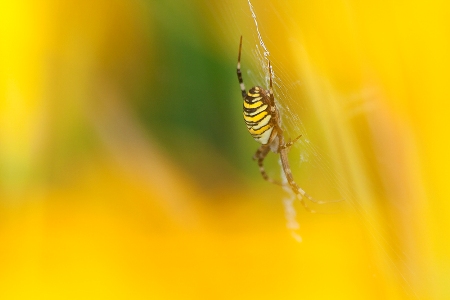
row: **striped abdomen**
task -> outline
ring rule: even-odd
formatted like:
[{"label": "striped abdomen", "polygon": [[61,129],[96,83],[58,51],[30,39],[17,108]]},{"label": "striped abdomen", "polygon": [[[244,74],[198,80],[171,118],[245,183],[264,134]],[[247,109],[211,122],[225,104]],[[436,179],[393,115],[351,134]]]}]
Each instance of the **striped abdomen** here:
[{"label": "striped abdomen", "polygon": [[254,139],[262,144],[267,144],[274,138],[271,138],[274,127],[274,121],[270,109],[270,101],[267,92],[260,87],[252,87],[244,98],[243,109],[243,116],[248,130]]}]

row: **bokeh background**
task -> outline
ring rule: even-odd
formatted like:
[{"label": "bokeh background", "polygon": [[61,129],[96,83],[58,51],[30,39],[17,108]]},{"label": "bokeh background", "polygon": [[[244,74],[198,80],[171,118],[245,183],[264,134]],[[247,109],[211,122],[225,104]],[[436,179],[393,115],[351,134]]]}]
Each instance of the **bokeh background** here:
[{"label": "bokeh background", "polygon": [[[248,0],[208,1],[45,1],[0,1],[0,299],[450,299],[450,267],[449,134],[450,5],[445,1],[252,1],[258,28],[274,66],[275,90],[287,136],[305,135],[290,152],[292,170],[298,183],[311,194],[322,199],[341,199],[339,203],[312,206],[321,213],[310,214],[294,202],[295,213],[286,212],[290,193],[263,181],[251,157],[258,146],[246,131],[241,115],[242,106],[235,70],[240,35],[244,35],[243,68],[246,86],[268,84],[256,26]],[[269,173],[277,178],[279,166],[274,155],[268,162]]]}]

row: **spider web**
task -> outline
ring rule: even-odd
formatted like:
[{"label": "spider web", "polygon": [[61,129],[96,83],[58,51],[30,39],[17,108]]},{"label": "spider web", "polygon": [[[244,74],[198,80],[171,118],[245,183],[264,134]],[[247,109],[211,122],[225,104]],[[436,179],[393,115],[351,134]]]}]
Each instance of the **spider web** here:
[{"label": "spider web", "polygon": [[[251,50],[252,56],[256,62],[255,68],[244,68],[246,74],[250,79],[249,81],[254,83],[263,82],[262,86],[269,87],[268,61],[270,58],[272,67],[270,71],[272,75],[275,100],[280,113],[283,130],[287,141],[296,137],[301,134],[302,136],[294,145],[289,155],[291,167],[298,184],[315,199],[325,201],[350,199],[351,192],[342,180],[344,178],[332,164],[332,160],[325,149],[311,140],[309,128],[303,123],[301,118],[291,107],[300,104],[300,108],[306,108],[299,100],[302,96],[298,89],[302,87],[302,81],[286,67],[270,57],[270,52],[265,43],[265,35],[261,33],[256,12],[251,1],[247,0],[248,8],[254,24],[254,32],[250,36],[249,44],[254,44]],[[300,225],[297,219],[297,197],[289,187],[279,160],[280,176],[285,184],[286,195],[282,201],[284,208],[287,228],[298,242],[303,241],[299,232]],[[315,187],[320,182],[320,195]],[[298,176],[298,170],[302,170],[302,176]],[[258,73],[252,73],[256,69]]]},{"label": "spider web", "polygon": [[[359,100],[373,97],[374,91],[369,89],[358,91],[353,94],[341,95],[332,89],[309,62],[307,53],[297,35],[288,35],[291,44],[305,59],[300,62],[304,69],[294,73],[291,66],[284,65],[283,61],[271,56],[271,52],[283,52],[279,45],[271,41],[270,35],[266,33],[264,25],[258,17],[260,13],[268,14],[287,28],[281,15],[287,15],[280,12],[273,6],[258,6],[250,0],[244,0],[237,3],[230,1],[221,1],[219,5],[224,17],[221,27],[226,36],[223,47],[238,46],[239,36],[243,35],[241,66],[246,88],[257,85],[269,87],[268,58],[271,63],[275,100],[279,111],[286,140],[302,135],[290,151],[289,160],[296,183],[315,199],[324,201],[343,200],[344,206],[357,211],[378,249],[394,273],[403,279],[403,287],[406,293],[417,297],[399,265],[406,269],[406,273],[413,273],[402,260],[402,256],[386,238],[387,234],[379,225],[379,218],[374,207],[374,197],[367,179],[355,176],[355,171],[345,165],[350,161],[357,166],[361,158],[355,154],[355,145],[344,145],[339,143],[339,128],[331,128],[325,124],[328,120],[340,117],[349,119],[361,106]],[[287,228],[299,243],[302,239],[299,233],[298,202],[291,189],[285,187],[286,193],[281,200],[284,206]],[[340,101],[348,103],[357,103],[352,111],[343,111],[339,114],[321,111],[312,101],[318,98],[326,98],[331,110],[340,111],[333,104]],[[309,81],[308,76],[302,76],[306,71],[310,77],[320,78],[322,85],[309,91],[309,95],[314,95],[313,100],[307,99],[308,88],[316,83]],[[324,133],[331,137],[336,132],[336,139],[323,139]],[[315,210],[328,209],[326,204],[319,207],[315,206]],[[281,178],[286,181],[280,164]],[[335,208],[335,204],[329,204]],[[234,52],[230,55],[235,56]]]}]

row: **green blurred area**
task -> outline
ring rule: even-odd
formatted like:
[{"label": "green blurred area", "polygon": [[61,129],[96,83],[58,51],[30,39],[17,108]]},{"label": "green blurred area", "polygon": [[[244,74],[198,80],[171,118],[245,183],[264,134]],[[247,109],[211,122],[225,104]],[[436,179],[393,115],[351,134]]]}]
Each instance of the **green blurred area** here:
[{"label": "green blurred area", "polygon": [[242,106],[235,68],[236,61],[229,61],[230,54],[237,56],[237,45],[230,45],[230,49],[219,49],[217,39],[221,38],[204,29],[211,26],[202,15],[201,6],[192,6],[189,2],[169,1],[153,1],[148,3],[151,15],[157,17],[153,20],[152,57],[146,59],[148,72],[147,83],[142,84],[145,88],[136,95],[137,100],[134,106],[139,119],[170,155],[198,181],[209,185],[225,180],[232,180],[234,168],[251,175],[250,166],[254,166],[251,157],[257,146],[246,131],[241,115]]},{"label": "green blurred area", "polygon": [[[127,142],[120,137],[131,133],[123,129],[129,125],[136,131],[144,131],[147,136],[142,139],[154,146],[202,188],[235,187],[239,188],[251,184],[264,184],[252,157],[259,145],[249,135],[242,119],[242,102],[236,74],[236,65],[239,36],[237,24],[221,22],[223,18],[214,14],[226,5],[220,2],[199,0],[191,2],[169,1],[143,1],[129,2],[61,3],[50,1],[40,6],[36,4],[28,9],[21,5],[5,5],[4,10],[19,15],[20,19],[6,21],[6,37],[16,45],[8,45],[2,57],[5,61],[24,60],[20,66],[11,61],[11,67],[18,73],[10,77],[6,76],[4,82],[17,80],[21,85],[4,87],[18,107],[5,106],[4,111],[16,124],[9,124],[3,140],[9,145],[1,150],[0,175],[5,190],[19,194],[33,186],[38,187],[71,183],[73,173],[82,172],[79,168],[112,153]],[[224,42],[224,38],[235,34],[232,43]],[[252,61],[248,58],[245,68],[252,70]],[[24,132],[17,132],[15,125],[23,126]],[[107,138],[117,139],[115,144],[108,144]],[[11,33],[19,32],[20,39]],[[20,95],[24,90],[31,95]]]}]

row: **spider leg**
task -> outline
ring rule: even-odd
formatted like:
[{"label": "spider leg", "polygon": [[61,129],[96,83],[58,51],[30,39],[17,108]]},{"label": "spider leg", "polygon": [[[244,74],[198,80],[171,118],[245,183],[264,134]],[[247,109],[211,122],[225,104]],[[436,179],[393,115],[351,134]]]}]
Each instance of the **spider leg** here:
[{"label": "spider leg", "polygon": [[253,156],[253,160],[257,160],[258,166],[259,166],[259,170],[261,174],[264,179],[265,180],[269,182],[277,185],[284,186],[282,183],[273,179],[268,176],[263,165],[263,161],[264,159],[270,151],[270,147],[266,145],[262,145]]},{"label": "spider leg", "polygon": [[301,200],[304,207],[305,205],[303,202],[303,197],[307,198],[310,201],[317,204],[324,204],[329,203],[340,202],[343,200],[329,200],[327,201],[317,200],[308,194],[301,188],[297,185],[293,178],[293,177],[288,160],[287,153],[288,148],[298,140],[302,135],[300,135],[293,141],[286,144],[284,143],[283,138],[280,138],[280,142],[283,142],[279,149],[280,156],[282,161],[282,165],[287,179],[289,184],[294,191],[297,195],[301,195],[302,199]]},{"label": "spider leg", "polygon": [[317,201],[315,200],[310,196],[302,189],[297,185],[293,178],[293,176],[289,165],[286,148],[280,148],[279,152],[284,172],[289,185],[297,196],[301,203],[304,208],[311,213],[316,213],[316,211],[312,210],[306,203],[305,198],[306,198],[315,203],[317,203]]},{"label": "spider leg", "polygon": [[[272,77],[271,64],[269,59],[268,61],[269,79],[269,91],[270,105],[272,108],[276,108],[275,103],[273,91],[273,81]],[[273,113],[275,112],[274,110]]]},{"label": "spider leg", "polygon": [[294,139],[294,140],[282,145],[280,145],[280,149],[287,149],[293,145],[302,135],[299,135],[298,137]]},{"label": "spider leg", "polygon": [[238,57],[237,68],[237,72],[238,82],[239,80],[242,96],[244,98],[245,98],[247,94],[243,80],[242,75],[240,64],[241,53],[242,45],[242,35],[240,38],[239,52]]}]

